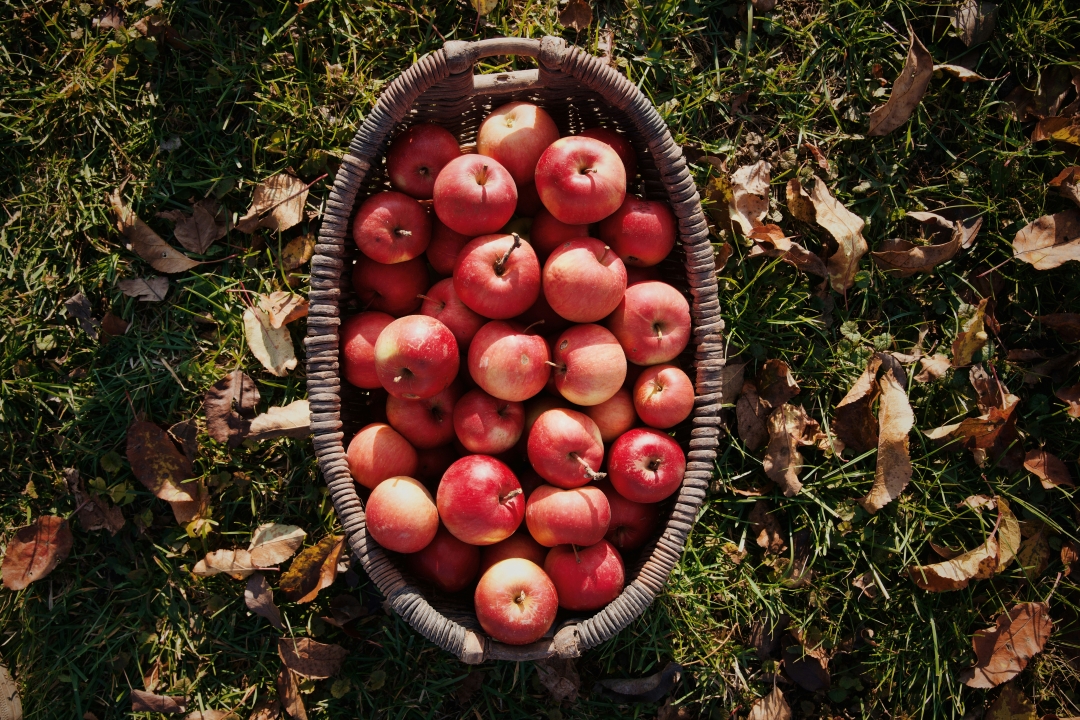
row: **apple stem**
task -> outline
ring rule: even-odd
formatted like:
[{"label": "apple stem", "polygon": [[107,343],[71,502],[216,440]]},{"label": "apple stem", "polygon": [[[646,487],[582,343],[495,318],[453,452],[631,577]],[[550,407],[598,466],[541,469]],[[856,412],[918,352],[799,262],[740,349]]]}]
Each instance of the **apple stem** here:
[{"label": "apple stem", "polygon": [[500,277],[505,271],[505,267],[512,252],[521,245],[521,237],[516,233],[512,233],[514,240],[513,244],[495,264],[494,267],[495,273]]},{"label": "apple stem", "polygon": [[549,366],[557,368],[559,367],[555,362],[551,361],[545,361],[545,364],[549,365]]},{"label": "apple stem", "polygon": [[659,340],[663,340],[663,333],[661,328],[657,326],[655,329],[656,331],[656,335]]},{"label": "apple stem", "polygon": [[576,460],[583,467],[584,475],[591,480],[598,480],[604,478],[608,474],[598,472],[592,469],[587,462],[581,456],[576,453],[571,453],[570,456]]},{"label": "apple stem", "polygon": [[485,164],[483,166],[478,178],[477,177],[478,184],[482,186],[486,184],[488,173],[489,166]]},{"label": "apple stem", "polygon": [[606,245],[604,247],[604,253],[598,260],[602,262],[610,251],[610,246]]},{"label": "apple stem", "polygon": [[394,234],[400,236],[411,236],[412,232],[406,229],[401,229],[399,228],[394,230]]},{"label": "apple stem", "polygon": [[396,383],[401,381],[402,380],[402,376],[399,375],[399,376],[394,377],[393,382],[395,382]]},{"label": "apple stem", "polygon": [[580,564],[581,560],[579,555],[577,546],[572,544],[571,546],[574,554],[576,563]]},{"label": "apple stem", "polygon": [[445,309],[446,303],[435,299],[431,297],[424,294],[418,294],[417,297],[426,300],[436,303],[440,304],[440,309]]},{"label": "apple stem", "polygon": [[515,599],[514,598],[515,603],[520,604],[524,602],[526,598],[525,592],[523,589]]},{"label": "apple stem", "polygon": [[527,334],[534,327],[545,323],[545,320],[541,319],[529,325],[522,331],[522,334]]},{"label": "apple stem", "polygon": [[519,487],[511,491],[505,496],[501,499],[500,503],[505,503],[518,496],[523,494],[523,490]]}]

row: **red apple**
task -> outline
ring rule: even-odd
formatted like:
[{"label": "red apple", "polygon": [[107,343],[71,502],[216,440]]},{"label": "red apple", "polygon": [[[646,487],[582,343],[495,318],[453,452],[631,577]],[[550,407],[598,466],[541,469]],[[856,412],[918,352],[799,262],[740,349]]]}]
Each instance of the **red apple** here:
[{"label": "red apple", "polygon": [[555,342],[553,356],[555,385],[560,394],[575,404],[586,406],[598,405],[608,400],[622,387],[626,373],[626,360],[621,345],[611,332],[598,324],[574,325],[562,333]]},{"label": "red apple", "polygon": [[445,472],[453,462],[457,460],[460,456],[452,444],[448,444],[418,452],[418,466],[413,476],[420,480],[428,487],[433,490],[437,488],[438,483]]},{"label": "red apple", "polygon": [[634,384],[634,405],[638,415],[645,424],[656,428],[665,429],[675,426],[687,418],[693,410],[695,394],[693,384],[685,372],[670,363],[647,367]]},{"label": "red apple", "polygon": [[626,265],[628,286],[643,282],[652,281],[661,281],[662,277],[660,271],[655,266],[647,267],[642,267]]},{"label": "red apple", "polygon": [[453,424],[457,437],[465,448],[471,452],[489,455],[493,455],[505,452],[513,448],[522,434],[524,423],[524,408],[522,403],[500,400],[479,389],[474,389],[465,394],[455,406]]},{"label": "red apple", "polygon": [[457,232],[474,237],[496,232],[512,217],[517,203],[517,190],[513,179],[507,170],[494,159],[476,154],[467,154],[454,159],[443,168],[436,179],[433,196],[435,213],[442,222]]},{"label": "red apple", "polygon": [[539,211],[543,209],[542,203],[534,183],[530,181],[528,184],[518,185],[518,199],[515,214],[524,217],[535,217]]},{"label": "red apple", "polygon": [[537,330],[547,335],[555,334],[570,326],[571,322],[562,317],[552,309],[542,291],[538,296],[536,302],[527,310],[515,318],[515,322],[528,327],[533,327]]},{"label": "red apple", "polygon": [[432,583],[442,591],[450,593],[458,592],[469,586],[477,577],[480,561],[480,551],[477,547],[460,541],[447,531],[445,527],[440,526],[433,540],[423,549],[409,556],[408,563],[413,573]]},{"label": "red apple", "polygon": [[357,387],[368,389],[381,387],[375,370],[374,353],[374,345],[381,331],[393,321],[393,317],[382,312],[364,312],[347,318],[341,325],[340,332],[342,363],[342,372],[346,380]]},{"label": "red apple", "polygon": [[636,428],[624,434],[611,447],[608,465],[608,473],[611,484],[619,494],[632,501],[642,503],[655,503],[667,498],[677,490],[681,484],[685,469],[685,456],[682,449],[676,441],[662,432],[649,428]]},{"label": "red apple", "polygon": [[464,304],[458,296],[452,278],[446,278],[436,283],[424,294],[420,314],[432,317],[440,321],[453,333],[460,352],[466,352],[468,347],[476,333],[487,321]]},{"label": "red apple", "polygon": [[656,505],[633,502],[620,495],[607,481],[601,481],[596,485],[605,495],[609,503],[611,518],[605,539],[612,543],[618,550],[623,551],[636,549],[644,545],[651,537],[658,523],[659,513]]},{"label": "red apple", "polygon": [[410,400],[429,398],[445,390],[456,377],[459,366],[459,350],[453,333],[439,321],[425,315],[410,315],[394,321],[385,328],[376,342],[375,349],[376,372],[383,386],[391,395]]},{"label": "red apple", "polygon": [[544,261],[558,248],[564,243],[570,240],[589,237],[589,226],[585,224],[578,224],[572,225],[560,222],[546,208],[542,208],[535,216],[530,231],[530,242],[533,246],[539,258]]},{"label": "red apple", "polygon": [[391,264],[382,264],[366,258],[360,258],[354,267],[352,278],[353,291],[366,309],[380,311],[398,317],[414,312],[421,304],[421,296],[429,287],[427,268],[423,258],[416,258],[404,262]]},{"label": "red apple", "polygon": [[635,425],[638,419],[635,411],[633,397],[630,391],[623,386],[609,399],[599,404],[583,408],[583,411],[597,424],[603,443],[609,444]]},{"label": "red apple", "polygon": [[538,474],[554,486],[564,488],[578,487],[604,475],[598,472],[604,457],[603,444],[596,424],[586,415],[578,411],[567,409],[552,409],[541,414],[534,423],[529,434],[527,449],[528,459]]},{"label": "red apple", "polygon": [[483,574],[474,593],[474,605],[477,618],[482,628],[495,640],[512,645],[524,645],[537,641],[549,630],[555,619],[559,603],[555,587],[542,568],[529,560],[518,558],[509,558],[496,563]]},{"label": "red apple", "polygon": [[612,248],[627,265],[646,267],[656,265],[666,257],[674,246],[676,239],[676,221],[670,208],[665,202],[645,200],[630,194],[615,213],[602,221],[599,226],[599,238]]},{"label": "red apple", "polygon": [[423,399],[405,399],[390,395],[386,403],[386,413],[389,424],[410,442],[416,449],[431,449],[450,443],[454,438],[453,412],[461,391],[453,384],[433,396]]},{"label": "red apple", "polygon": [[606,495],[593,484],[567,490],[548,485],[543,485],[534,491],[528,499],[526,509],[526,524],[533,538],[542,545],[548,547],[564,544],[587,546],[600,541],[607,533],[611,517],[610,508]]},{"label": "red apple", "polygon": [[515,317],[529,308],[540,294],[541,279],[539,262],[531,246],[515,234],[493,234],[475,238],[460,251],[453,275],[455,289],[464,303],[479,314],[492,319],[505,319]]},{"label": "red apple", "polygon": [[601,608],[619,596],[624,586],[624,567],[618,551],[605,539],[591,546],[580,549],[570,545],[561,545],[552,549],[545,560],[544,568],[556,588],[560,606],[573,611],[589,611]]},{"label": "red apple", "polygon": [[559,132],[553,120],[545,111],[533,104],[525,102],[511,102],[496,109],[482,122],[477,135],[476,148],[477,154],[494,158],[506,168],[518,186],[532,182],[537,162],[544,150],[559,138]]},{"label": "red apple", "polygon": [[461,155],[461,150],[455,137],[448,131],[440,126],[428,123],[421,123],[413,126],[397,137],[391,144],[386,156],[387,173],[391,184],[395,189],[418,199],[432,199],[436,177],[449,162]]},{"label": "red apple", "polygon": [[451,276],[460,250],[471,241],[472,237],[453,231],[436,217],[432,221],[432,230],[431,239],[426,252],[428,261],[438,275],[447,277]]},{"label": "red apple", "polygon": [[618,255],[600,241],[590,238],[579,238],[566,241],[551,253],[543,268],[543,291],[548,302],[559,315],[574,322],[586,323],[599,321],[610,314],[619,304],[625,292],[627,279],[625,267]]},{"label": "red apple", "polygon": [[436,506],[429,491],[417,480],[404,476],[396,476],[387,479],[373,489],[365,506],[367,533],[385,549],[402,553],[415,553],[427,547],[435,537],[439,527],[439,518]]},{"label": "red apple", "polygon": [[486,455],[470,455],[453,462],[444,475],[437,490],[437,504],[440,516],[449,531],[460,540],[475,545],[491,545],[508,537],[516,531],[524,516],[525,502],[521,488],[515,475],[504,463]]},{"label": "red apple", "polygon": [[546,208],[559,220],[568,224],[587,224],[599,221],[616,211],[623,201],[626,191],[626,171],[618,155],[610,146],[598,140],[577,135],[558,139],[544,151],[536,166],[535,179],[537,190]]},{"label": "red apple", "polygon": [[544,388],[550,374],[550,355],[547,344],[541,336],[530,332],[518,325],[494,320],[486,324],[478,331],[469,347],[467,365],[472,379],[484,390],[495,397],[505,400],[520,402],[534,396]]},{"label": "red apple", "polygon": [[639,283],[628,287],[622,301],[608,319],[607,326],[618,339],[624,350],[629,361],[639,365],[652,365],[668,362],[678,356],[686,346],[690,338],[691,324],[688,302],[679,291],[667,283],[653,281]]},{"label": "red apple", "polygon": [[409,442],[390,426],[384,423],[372,423],[361,429],[352,439],[347,449],[346,458],[351,474],[356,482],[371,490],[388,478],[396,476],[412,476],[417,469],[418,461],[416,452]]},{"label": "red apple", "polygon": [[354,240],[357,246],[368,258],[383,264],[394,264],[417,258],[427,249],[431,236],[431,221],[427,212],[418,201],[402,193],[391,191],[384,191],[367,198],[357,212],[352,227]]},{"label": "red apple", "polygon": [[483,547],[480,551],[480,574],[484,573],[493,565],[503,560],[513,558],[522,558],[535,563],[539,566],[543,564],[547,554],[547,549],[538,543],[529,533],[526,529],[522,528],[508,538],[493,545]]},{"label": "red apple", "polygon": [[580,133],[581,136],[596,139],[610,146],[618,155],[623,164],[626,171],[627,187],[629,187],[636,174],[637,168],[636,155],[628,139],[623,135],[605,128],[599,127],[586,130]]}]

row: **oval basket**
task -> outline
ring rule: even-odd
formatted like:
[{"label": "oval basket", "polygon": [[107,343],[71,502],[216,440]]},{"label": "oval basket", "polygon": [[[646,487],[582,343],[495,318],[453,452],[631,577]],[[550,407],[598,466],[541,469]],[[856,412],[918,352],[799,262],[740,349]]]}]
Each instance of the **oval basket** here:
[{"label": "oval basket", "polygon": [[[719,436],[720,380],[724,357],[713,250],[698,195],[680,149],[651,103],[633,84],[601,60],[557,37],[537,39],[500,38],[476,42],[448,41],[442,49],[426,55],[388,85],[353,140],[337,174],[326,207],[312,264],[307,350],[307,377],[315,451],[351,549],[394,610],[430,641],[470,664],[492,659],[527,660],[553,656],[572,657],[611,638],[643,612],[661,590],[682,551],[711,479]],[[675,252],[658,267],[668,281],[689,295],[693,327],[692,342],[679,360],[684,368],[694,367],[696,402],[691,418],[674,432],[689,456],[681,490],[664,503],[660,529],[638,554],[626,556],[627,586],[614,601],[586,618],[560,611],[555,633],[529,646],[509,646],[487,637],[479,627],[468,598],[449,598],[425,590],[366,534],[364,507],[345,460],[345,440],[375,416],[372,396],[340,381],[338,328],[341,314],[360,310],[349,288],[351,268],[359,252],[348,235],[356,200],[388,187],[382,158],[390,139],[412,123],[429,121],[445,126],[466,146],[474,142],[478,126],[491,108],[513,100],[528,100],[544,106],[565,136],[597,125],[617,129],[629,139],[637,154],[641,181],[630,190],[670,203],[677,219],[682,263]],[[537,57],[537,69],[473,76],[476,60],[500,54]]]}]

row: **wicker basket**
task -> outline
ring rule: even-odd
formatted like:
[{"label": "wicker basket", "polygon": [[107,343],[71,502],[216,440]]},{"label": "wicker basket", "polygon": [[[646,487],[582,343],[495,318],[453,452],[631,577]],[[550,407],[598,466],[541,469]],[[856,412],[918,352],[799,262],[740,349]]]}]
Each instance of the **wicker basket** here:
[{"label": "wicker basket", "polygon": [[[427,55],[390,83],[353,140],[336,177],[326,208],[312,264],[307,349],[307,376],[315,451],[352,550],[393,609],[428,639],[470,664],[492,659],[528,660],[553,656],[572,657],[611,638],[643,612],[661,590],[682,551],[711,479],[719,433],[720,378],[724,357],[713,252],[698,195],[679,146],[674,143],[662,118],[631,82],[598,59],[558,38],[546,37],[541,40],[502,38],[474,42],[448,41],[442,49]],[[675,431],[689,456],[681,490],[665,503],[662,527],[637,557],[626,557],[627,585],[619,597],[589,617],[567,616],[561,611],[553,635],[529,646],[507,646],[483,635],[468,601],[427,595],[367,536],[363,504],[346,464],[344,444],[371,416],[371,398],[340,380],[338,329],[342,307],[347,315],[357,310],[349,286],[350,269],[358,252],[348,233],[356,200],[388,187],[382,157],[391,137],[414,122],[433,121],[448,128],[465,144],[473,143],[479,124],[492,107],[513,100],[530,100],[543,106],[565,135],[601,125],[622,130],[637,152],[641,186],[629,189],[670,203],[677,218],[683,263],[672,257],[659,266],[668,281],[690,294],[694,340],[680,361],[695,368],[696,405],[691,419]],[[476,60],[500,54],[536,57],[538,69],[473,76]]]}]

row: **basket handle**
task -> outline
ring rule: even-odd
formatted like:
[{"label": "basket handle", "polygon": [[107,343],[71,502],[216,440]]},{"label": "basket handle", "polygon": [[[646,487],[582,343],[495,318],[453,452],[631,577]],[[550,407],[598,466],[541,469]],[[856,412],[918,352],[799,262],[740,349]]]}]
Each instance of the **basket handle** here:
[{"label": "basket handle", "polygon": [[473,42],[452,40],[446,42],[442,48],[451,73],[455,74],[471,71],[473,65],[481,58],[503,55],[536,57],[549,66],[557,66],[566,49],[566,42],[560,38],[548,36],[540,39],[506,37],[492,38]]}]

